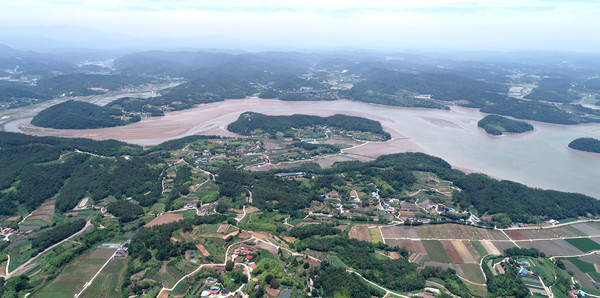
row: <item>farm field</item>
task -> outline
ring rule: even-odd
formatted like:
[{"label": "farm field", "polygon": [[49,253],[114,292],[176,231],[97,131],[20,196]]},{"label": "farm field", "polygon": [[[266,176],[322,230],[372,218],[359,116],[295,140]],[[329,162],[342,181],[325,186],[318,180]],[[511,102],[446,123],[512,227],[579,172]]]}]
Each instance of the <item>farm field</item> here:
[{"label": "farm field", "polygon": [[434,240],[422,240],[423,246],[424,246],[431,261],[435,262],[446,263],[450,263],[452,262],[451,258],[446,251],[446,250],[440,241]]},{"label": "farm field", "polygon": [[121,258],[117,259],[112,259],[107,265],[96,278],[90,286],[84,291],[80,297],[103,297],[101,298],[118,297],[121,293],[120,289],[122,281],[122,277],[127,267],[127,263],[126,259]]},{"label": "farm field", "polygon": [[116,248],[97,248],[97,249],[83,256],[72,264],[67,266],[57,278],[37,293],[34,294],[33,297],[47,297],[49,298],[72,297],[82,289],[84,284],[90,280],[114,252]]},{"label": "farm field", "polygon": [[454,267],[459,275],[472,282],[476,283],[485,284],[486,280],[478,264],[459,264],[454,266]]},{"label": "farm field", "polygon": [[535,248],[543,252],[548,256],[556,256],[573,255],[580,254],[583,252],[564,240],[539,240],[537,241],[523,241],[518,243],[520,247],[525,248]]},{"label": "farm field", "polygon": [[351,229],[349,233],[349,237],[352,238],[369,242],[371,242],[371,235],[369,231],[369,229],[367,225],[356,225],[351,228]]},{"label": "farm field", "polygon": [[574,246],[580,250],[584,252],[586,252],[594,250],[600,250],[600,245],[589,238],[576,238],[574,239],[566,239],[565,241]]},{"label": "farm field", "polygon": [[171,213],[167,214],[164,214],[159,216],[155,218],[151,221],[146,224],[145,227],[150,227],[154,226],[168,223],[178,221],[183,219],[185,217],[181,214]]}]

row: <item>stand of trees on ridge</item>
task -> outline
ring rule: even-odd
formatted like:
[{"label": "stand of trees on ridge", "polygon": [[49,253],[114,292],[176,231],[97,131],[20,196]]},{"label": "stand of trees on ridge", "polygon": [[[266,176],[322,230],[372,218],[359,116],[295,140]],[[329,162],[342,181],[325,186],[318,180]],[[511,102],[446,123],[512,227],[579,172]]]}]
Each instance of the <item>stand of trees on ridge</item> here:
[{"label": "stand of trees on ridge", "polygon": [[41,127],[60,129],[91,129],[96,128],[120,126],[142,120],[139,115],[132,115],[127,121],[120,119],[125,115],[122,111],[108,107],[101,107],[90,103],[71,100],[52,106],[38,113],[31,121],[32,124]]},{"label": "stand of trees on ridge", "polygon": [[308,115],[296,114],[289,116],[272,116],[251,112],[247,112],[241,114],[236,121],[228,125],[227,130],[243,135],[250,136],[252,132],[258,129],[272,136],[279,132],[284,132],[292,128],[297,128],[317,126],[326,126],[343,130],[367,132],[383,135],[386,140],[390,138],[389,133],[385,132],[379,122],[364,118],[339,114],[327,117],[323,117]]},{"label": "stand of trees on ridge", "polygon": [[582,151],[596,153],[600,153],[600,140],[593,138],[579,138],[574,140],[568,144],[568,147],[573,149]]},{"label": "stand of trees on ridge", "polygon": [[523,133],[534,129],[532,125],[526,122],[513,120],[508,118],[496,115],[488,115],[478,122],[478,126],[484,129],[488,134],[495,135],[501,135],[506,132],[507,133]]}]

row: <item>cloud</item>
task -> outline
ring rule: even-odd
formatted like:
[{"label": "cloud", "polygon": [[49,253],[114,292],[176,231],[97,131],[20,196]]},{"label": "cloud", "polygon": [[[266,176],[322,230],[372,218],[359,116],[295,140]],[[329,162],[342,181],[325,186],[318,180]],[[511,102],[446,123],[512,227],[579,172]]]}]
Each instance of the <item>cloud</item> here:
[{"label": "cloud", "polygon": [[444,47],[513,48],[549,47],[598,48],[600,41],[589,40],[600,30],[600,1],[590,0],[561,1],[557,0],[480,0],[476,1],[460,0],[327,0],[254,0],[38,0],[21,0],[17,1],[4,1],[0,6],[0,26],[21,25],[43,26],[60,25],[71,25],[138,36],[152,36],[185,37],[213,35],[274,44],[305,46],[344,46],[348,45],[401,47],[408,46]]}]

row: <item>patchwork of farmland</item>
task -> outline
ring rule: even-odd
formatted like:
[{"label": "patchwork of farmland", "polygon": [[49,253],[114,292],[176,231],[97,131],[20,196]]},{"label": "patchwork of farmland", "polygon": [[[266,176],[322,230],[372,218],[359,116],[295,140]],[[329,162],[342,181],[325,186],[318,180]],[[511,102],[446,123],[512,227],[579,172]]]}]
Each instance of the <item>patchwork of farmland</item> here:
[{"label": "patchwork of farmland", "polygon": [[72,297],[82,289],[84,284],[90,280],[93,277],[106,261],[115,252],[116,248],[106,248],[100,247],[79,259],[74,263],[65,267],[63,271],[59,276],[35,296],[38,297],[50,297],[48,298]]}]

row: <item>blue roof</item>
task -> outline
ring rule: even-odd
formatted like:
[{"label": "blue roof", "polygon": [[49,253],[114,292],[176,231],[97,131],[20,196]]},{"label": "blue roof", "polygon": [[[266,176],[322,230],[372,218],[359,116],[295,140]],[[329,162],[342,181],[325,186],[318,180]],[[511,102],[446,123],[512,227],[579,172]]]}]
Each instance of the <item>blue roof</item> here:
[{"label": "blue roof", "polygon": [[525,275],[529,273],[530,272],[526,269],[522,269],[518,272],[521,274],[524,274]]}]

